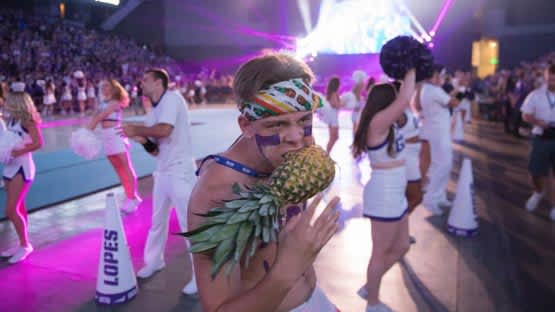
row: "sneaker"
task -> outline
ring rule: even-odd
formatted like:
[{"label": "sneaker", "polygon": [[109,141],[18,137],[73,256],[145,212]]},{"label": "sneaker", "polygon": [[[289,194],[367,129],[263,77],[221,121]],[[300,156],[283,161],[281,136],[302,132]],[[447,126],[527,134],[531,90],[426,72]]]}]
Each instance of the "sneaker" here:
[{"label": "sneaker", "polygon": [[198,291],[194,274],[193,274],[192,278],[185,286],[182,290],[182,292],[186,295],[192,295],[197,293]]},{"label": "sneaker", "polygon": [[137,272],[137,277],[145,279],[148,278],[158,271],[162,270],[165,266],[164,262],[160,265],[156,266],[150,266],[146,265]]},{"label": "sneaker", "polygon": [[432,214],[436,216],[440,216],[444,214],[444,212],[440,207],[438,204],[424,204],[424,207],[429,210]]},{"label": "sneaker", "polygon": [[536,209],[536,208],[543,197],[543,193],[540,193],[534,192],[526,202],[525,208],[530,212]]},{"label": "sneaker", "polygon": [[0,253],[0,257],[10,257],[14,255],[17,250],[22,246],[18,245],[13,247],[12,247]]},{"label": "sneaker", "polygon": [[366,311],[367,312],[393,312],[393,310],[389,307],[383,303],[378,303],[378,304],[370,306],[367,306]]},{"label": "sneaker", "polygon": [[365,300],[366,300],[368,296],[368,292],[366,286],[367,285],[363,285],[357,292],[358,296]]},{"label": "sneaker", "polygon": [[8,262],[12,264],[17,263],[24,260],[33,250],[33,247],[29,244],[26,246],[19,246],[19,247],[15,252],[8,260]]},{"label": "sneaker", "polygon": [[137,210],[139,205],[141,204],[142,200],[138,199],[126,199],[122,206],[121,205],[121,210],[126,213],[131,213]]},{"label": "sneaker", "polygon": [[555,208],[554,206],[551,210],[550,214],[549,216],[552,221],[555,221]]}]

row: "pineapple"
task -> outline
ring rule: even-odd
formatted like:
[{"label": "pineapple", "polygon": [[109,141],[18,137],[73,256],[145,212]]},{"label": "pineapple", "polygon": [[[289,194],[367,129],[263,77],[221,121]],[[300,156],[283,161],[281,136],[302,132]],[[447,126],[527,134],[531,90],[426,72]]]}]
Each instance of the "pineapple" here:
[{"label": "pineapple", "polygon": [[316,145],[312,145],[290,153],[286,154],[284,163],[275,169],[271,175],[268,184],[258,183],[249,188],[243,189],[236,183],[232,187],[233,193],[240,197],[234,200],[224,201],[222,206],[211,209],[207,214],[199,214],[207,219],[198,229],[180,234],[188,238],[191,244],[190,252],[195,253],[211,252],[212,256],[212,264],[211,277],[215,277],[226,262],[230,262],[227,268],[226,274],[230,274],[234,266],[241,260],[241,257],[246,250],[245,266],[248,266],[249,260],[255,253],[259,244],[277,241],[277,234],[279,230],[281,217],[280,208],[287,204],[301,203],[305,201],[324,189],[333,181],[335,173],[335,164],[323,149]]}]

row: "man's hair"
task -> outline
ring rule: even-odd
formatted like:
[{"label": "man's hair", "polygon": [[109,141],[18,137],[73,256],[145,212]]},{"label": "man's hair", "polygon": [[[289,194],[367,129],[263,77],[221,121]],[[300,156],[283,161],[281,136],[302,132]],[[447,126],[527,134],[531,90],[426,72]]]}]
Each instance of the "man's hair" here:
[{"label": "man's hair", "polygon": [[309,83],[313,80],[314,76],[310,68],[303,62],[288,55],[277,53],[269,53],[250,60],[242,65],[238,70],[233,81],[233,90],[240,106],[243,101],[250,100],[258,91],[278,82],[285,81],[296,78],[301,78]]},{"label": "man's hair", "polygon": [[154,78],[154,79],[158,79],[162,81],[162,85],[164,89],[168,89],[170,78],[169,80],[169,75],[166,70],[165,70],[161,68],[153,68],[146,70],[145,74],[146,73],[150,73]]},{"label": "man's hair", "polygon": [[546,73],[550,74],[551,75],[555,74],[555,64],[551,64],[550,62],[546,68]]}]

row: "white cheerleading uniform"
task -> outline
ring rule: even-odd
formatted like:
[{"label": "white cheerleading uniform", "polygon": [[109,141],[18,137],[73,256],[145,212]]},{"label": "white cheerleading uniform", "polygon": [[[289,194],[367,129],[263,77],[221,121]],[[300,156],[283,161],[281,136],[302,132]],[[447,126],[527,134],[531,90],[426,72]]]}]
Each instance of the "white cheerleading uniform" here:
[{"label": "white cheerleading uniform", "polygon": [[[103,144],[104,152],[106,156],[115,155],[123,153],[127,151],[129,147],[129,139],[118,135],[116,128],[121,124],[122,118],[122,110],[118,109],[106,117],[101,121],[110,121],[117,122],[117,125],[114,127],[105,128],[101,128],[100,132]],[[102,111],[106,109],[108,104],[103,101],[99,105],[99,109]]]},{"label": "white cheerleading uniform", "polygon": [[[33,180],[35,176],[35,165],[32,157],[32,153],[29,152],[14,158],[4,165],[3,172],[3,178],[9,180],[13,179],[19,172],[23,177],[26,182],[29,182]],[[8,120],[7,131],[13,132],[18,135],[23,139],[23,145],[33,142],[29,134],[28,135],[28,130],[23,127],[20,121],[12,120]]]},{"label": "white cheerleading uniform", "polygon": [[[420,165],[420,156],[421,144],[420,142],[412,143],[406,142],[405,149],[405,164],[407,173],[407,178],[408,182],[417,182],[421,180]],[[399,130],[401,134],[406,139],[414,138],[415,137],[419,137],[420,131],[419,120],[417,116],[411,110],[407,108],[404,113],[406,118],[406,122]]]},{"label": "white cheerleading uniform", "polygon": [[84,87],[78,87],[77,98],[78,101],[83,101],[87,100],[87,95],[85,91],[87,89]]},{"label": "white cheerleading uniform", "polygon": [[329,126],[332,127],[338,127],[338,110],[334,108],[328,100],[323,97],[324,101],[324,105],[318,112],[321,119],[324,122]]},{"label": "white cheerleading uniform", "polygon": [[63,93],[61,97],[61,100],[64,101],[71,101],[72,99],[71,88],[69,86],[65,86],[64,89]]},{"label": "white cheerleading uniform", "polygon": [[174,206],[180,227],[183,232],[187,231],[187,211],[190,195],[196,182],[195,169],[192,150],[192,141],[189,116],[186,101],[178,91],[165,90],[158,103],[153,103],[153,109],[147,114],[145,122],[146,126],[152,126],[158,124],[167,124],[173,127],[170,135],[157,140],[159,152],[156,158],[156,168],[154,173],[152,222],[149,231],[144,251],[144,260],[146,266],[154,268],[164,264],[164,250],[168,236],[168,231],[170,208]]},{"label": "white cheerleading uniform", "polygon": [[96,92],[94,86],[89,86],[87,90],[87,96],[89,99],[93,99],[96,98]]},{"label": "white cheerleading uniform", "polygon": [[[380,221],[400,221],[408,211],[408,203],[405,194],[407,183],[406,171],[405,164],[397,167],[386,169],[378,169],[372,168],[371,176],[363,191],[363,215],[373,220]],[[392,161],[405,159],[405,143],[404,138],[400,133],[396,126],[394,126],[395,136],[395,140],[393,148],[395,155],[391,157],[388,153],[388,147],[389,143],[387,139],[380,145],[373,147],[368,147],[367,153],[370,160],[370,164],[376,164],[387,163]]]},{"label": "white cheerleading uniform", "polygon": [[52,105],[56,103],[56,99],[54,94],[54,90],[52,89],[48,89],[47,87],[45,94],[43,98],[43,101],[45,105]]}]

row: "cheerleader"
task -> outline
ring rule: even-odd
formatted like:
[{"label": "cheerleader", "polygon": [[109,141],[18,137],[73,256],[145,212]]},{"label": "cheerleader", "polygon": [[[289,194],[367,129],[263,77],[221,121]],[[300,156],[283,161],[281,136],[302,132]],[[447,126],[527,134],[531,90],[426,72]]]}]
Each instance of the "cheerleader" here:
[{"label": "cheerleader", "polygon": [[375,85],[371,90],[360,118],[360,125],[355,134],[353,145],[353,154],[355,159],[366,152],[370,160],[372,175],[363,192],[363,214],[371,220],[372,252],[367,271],[367,283],[358,293],[368,300],[367,311],[388,311],[392,310],[378,299],[381,277],[409,250],[408,217],[408,205],[405,193],[407,185],[407,174],[405,166],[405,141],[398,129],[397,122],[403,115],[407,108],[415,87],[415,70],[408,71],[398,93],[396,85],[387,83]]},{"label": "cheerleader", "polygon": [[77,82],[77,98],[79,106],[79,108],[81,116],[84,116],[86,107],[87,96],[86,91],[86,81],[83,79],[78,79]]},{"label": "cheerleader", "polygon": [[54,105],[56,103],[55,92],[55,87],[52,81],[48,80],[45,85],[44,99],[43,100],[45,107],[45,116],[53,115]]},{"label": "cheerleader", "polygon": [[93,112],[96,108],[96,91],[95,86],[93,81],[88,81],[87,84],[87,107],[93,110]]},{"label": "cheerleader", "polygon": [[346,107],[353,110],[351,117],[353,126],[353,134],[355,133],[358,126],[358,122],[361,108],[364,104],[364,99],[361,93],[365,85],[365,80],[367,79],[367,75],[364,71],[358,70],[352,73],[352,78],[355,83],[351,91],[345,93],[341,95],[341,100],[342,106]]},{"label": "cheerleader", "polygon": [[6,97],[7,131],[13,132],[21,137],[24,144],[21,148],[17,148],[12,151],[12,159],[4,165],[3,173],[6,195],[6,214],[8,218],[13,224],[19,239],[19,245],[5,251],[0,254],[3,257],[10,257],[7,262],[16,263],[22,261],[34,250],[29,241],[28,234],[28,223],[27,212],[25,206],[25,197],[35,177],[35,165],[32,156],[32,152],[42,147],[43,143],[40,127],[41,119],[29,94],[24,92],[25,84],[21,82],[17,82],[12,85],[12,92]]},{"label": "cheerleader", "polygon": [[63,85],[62,86],[62,93],[63,91],[61,98],[62,110],[62,114],[71,114],[72,110],[72,95],[71,88],[70,84],[64,81]]},{"label": "cheerleader", "polygon": [[341,102],[338,94],[340,86],[340,81],[338,77],[332,77],[327,85],[326,96],[327,103],[325,119],[329,129],[329,140],[326,149],[329,155],[334,145],[338,139],[338,111],[341,106]]},{"label": "cheerleader", "polygon": [[115,80],[111,79],[102,83],[100,88],[102,99],[99,105],[99,111],[91,120],[87,128],[93,131],[99,123],[102,126],[101,133],[105,154],[116,172],[125,191],[126,196],[126,200],[121,208],[125,212],[129,213],[135,211],[142,200],[138,194],[137,185],[137,179],[128,150],[129,148],[129,142],[127,138],[123,138],[117,134],[116,130],[121,124],[123,113],[123,109],[129,105],[129,98],[127,93],[120,83]]}]

